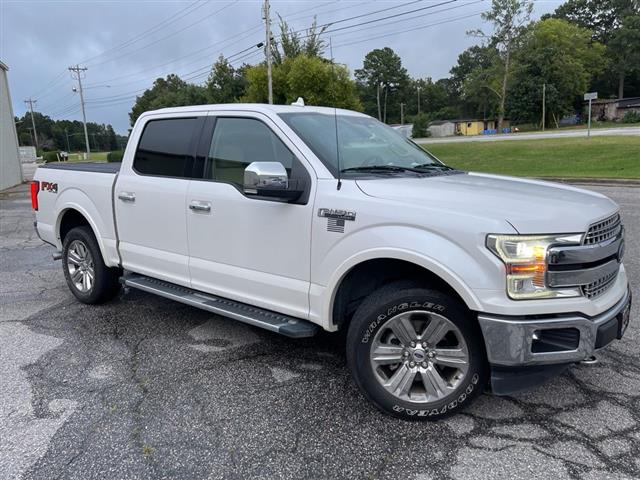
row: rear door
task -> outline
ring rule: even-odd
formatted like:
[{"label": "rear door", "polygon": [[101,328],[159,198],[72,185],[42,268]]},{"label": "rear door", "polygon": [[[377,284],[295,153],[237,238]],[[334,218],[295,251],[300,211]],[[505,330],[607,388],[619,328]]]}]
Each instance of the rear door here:
[{"label": "rear door", "polygon": [[195,151],[197,140],[206,116],[152,117],[144,125],[133,159],[125,159],[122,170],[116,182],[114,199],[119,241],[119,250],[124,268],[135,272],[189,286],[188,249],[186,218],[187,206],[186,197],[190,181],[196,168]]},{"label": "rear door", "polygon": [[[311,170],[293,144],[266,115],[249,112],[223,112],[212,114],[201,138],[201,153],[208,158],[204,179],[191,181],[186,202],[193,208],[188,212],[187,222],[189,243],[191,282],[193,288],[302,318],[308,317],[308,295],[310,275],[310,255],[313,187]],[[281,162],[287,170],[290,179],[304,184],[305,193],[297,203],[286,203],[257,198],[245,194],[243,188],[244,170],[251,162]]]}]

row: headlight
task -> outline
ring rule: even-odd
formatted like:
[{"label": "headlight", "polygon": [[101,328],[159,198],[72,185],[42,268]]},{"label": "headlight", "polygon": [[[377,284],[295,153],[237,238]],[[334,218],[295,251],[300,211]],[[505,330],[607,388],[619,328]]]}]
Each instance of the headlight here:
[{"label": "headlight", "polygon": [[580,288],[570,288],[554,289],[548,288],[546,284],[547,262],[547,251],[550,246],[562,244],[580,244],[581,234],[575,235],[488,235],[486,244],[489,249],[504,262],[506,269],[506,275],[507,291],[510,298],[515,299],[530,299],[581,296]]}]

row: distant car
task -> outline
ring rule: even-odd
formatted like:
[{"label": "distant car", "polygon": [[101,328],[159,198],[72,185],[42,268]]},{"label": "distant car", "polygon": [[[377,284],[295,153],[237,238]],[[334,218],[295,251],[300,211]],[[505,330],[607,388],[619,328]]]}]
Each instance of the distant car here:
[{"label": "distant car", "polygon": [[[604,195],[573,187],[534,180],[464,172],[446,166],[430,154],[374,118],[355,112],[318,107],[232,104],[174,108],[142,113],[133,129],[121,163],[52,163],[38,168],[31,189],[38,235],[59,250],[68,287],[80,301],[92,304],[113,299],[122,284],[292,337],[308,337],[320,330],[347,330],[347,363],[360,390],[379,409],[405,419],[435,419],[459,410],[488,386],[497,395],[532,387],[623,336],[628,324],[631,300],[623,259],[624,233],[618,205]],[[249,347],[242,355],[261,355]]]}]

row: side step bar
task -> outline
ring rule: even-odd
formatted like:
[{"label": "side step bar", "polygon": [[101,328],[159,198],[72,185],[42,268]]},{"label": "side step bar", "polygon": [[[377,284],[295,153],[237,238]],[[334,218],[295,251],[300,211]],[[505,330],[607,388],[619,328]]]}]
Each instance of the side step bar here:
[{"label": "side step bar", "polygon": [[214,313],[293,338],[311,337],[317,333],[320,327],[307,321],[274,312],[198,291],[146,276],[135,274],[127,274],[120,279],[120,283],[127,287],[134,288]]}]

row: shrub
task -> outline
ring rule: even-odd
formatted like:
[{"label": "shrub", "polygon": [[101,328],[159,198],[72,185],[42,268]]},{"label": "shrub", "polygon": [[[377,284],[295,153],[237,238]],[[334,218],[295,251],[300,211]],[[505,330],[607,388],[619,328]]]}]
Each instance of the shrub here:
[{"label": "shrub", "polygon": [[640,123],[640,112],[636,111],[629,111],[624,115],[623,122],[624,123]]},{"label": "shrub", "polygon": [[57,151],[50,151],[48,152],[46,151],[42,153],[42,155],[44,163],[58,162],[59,160],[58,156],[59,152]]},{"label": "shrub", "polygon": [[112,151],[107,154],[107,162],[121,162],[123,157],[124,151],[120,150],[118,151]]},{"label": "shrub", "polygon": [[413,121],[412,138],[422,138],[430,136],[430,132],[427,129],[429,121],[429,117],[425,114],[421,113],[421,114],[414,116]]}]

